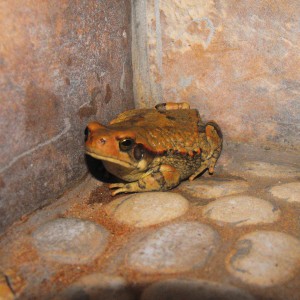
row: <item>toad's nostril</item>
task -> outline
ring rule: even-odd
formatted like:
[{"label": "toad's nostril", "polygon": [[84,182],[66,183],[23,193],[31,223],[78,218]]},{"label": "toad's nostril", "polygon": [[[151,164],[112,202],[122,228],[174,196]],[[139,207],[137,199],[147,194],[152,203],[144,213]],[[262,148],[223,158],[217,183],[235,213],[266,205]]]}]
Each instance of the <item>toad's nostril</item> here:
[{"label": "toad's nostril", "polygon": [[106,139],[102,138],[100,138],[99,141],[103,146],[106,142]]}]

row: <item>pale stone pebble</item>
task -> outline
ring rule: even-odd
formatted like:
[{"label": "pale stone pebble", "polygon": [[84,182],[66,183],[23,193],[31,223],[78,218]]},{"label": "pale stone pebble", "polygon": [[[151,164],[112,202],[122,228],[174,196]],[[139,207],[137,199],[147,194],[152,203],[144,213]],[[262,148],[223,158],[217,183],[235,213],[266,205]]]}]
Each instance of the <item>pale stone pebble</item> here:
[{"label": "pale stone pebble", "polygon": [[206,199],[210,199],[230,195],[241,193],[247,191],[250,185],[244,180],[229,180],[217,178],[213,179],[208,179],[202,178],[191,182],[185,181],[180,187],[180,189],[186,192],[191,196]]},{"label": "pale stone pebble", "polygon": [[279,219],[280,214],[280,210],[275,208],[271,203],[262,199],[257,198],[250,196],[231,196],[227,197],[221,198],[210,203],[204,207],[202,212],[204,216],[210,219],[220,223],[226,223],[235,226],[240,226],[264,223],[270,223],[274,222]]},{"label": "pale stone pebble", "polygon": [[135,241],[127,251],[126,262],[128,268],[144,273],[169,273],[182,272],[197,268],[203,267],[207,261],[215,252],[219,244],[219,235],[210,226],[196,222],[181,222],[168,225],[157,230],[147,235],[142,237],[139,241]]},{"label": "pale stone pebble", "polygon": [[96,300],[100,299],[107,300],[131,300],[135,299],[135,297],[130,290],[126,281],[124,278],[117,276],[107,275],[100,273],[94,273],[85,276],[79,279],[79,280],[72,284],[56,296],[53,300],[70,300],[83,299]]},{"label": "pale stone pebble", "polygon": [[242,169],[240,175],[252,175],[260,177],[279,178],[291,178],[295,177],[300,176],[300,169],[295,167],[295,166],[280,164],[276,164],[259,161],[247,161],[249,162],[244,162],[242,165]]},{"label": "pale stone pebble", "polygon": [[286,282],[290,280],[300,268],[300,240],[290,235],[284,233],[272,231],[257,231],[245,235],[240,238],[236,244],[233,250],[228,256],[226,260],[227,269],[230,273],[244,282],[249,284],[267,287]]},{"label": "pale stone pebble", "polygon": [[37,229],[33,234],[33,242],[37,249],[40,255],[50,260],[72,264],[82,264],[87,263],[93,260],[103,252],[107,245],[107,241],[109,234],[105,228],[92,222],[73,218],[59,218],[46,223]]},{"label": "pale stone pebble", "polygon": [[278,198],[286,200],[287,202],[300,203],[300,182],[298,181],[299,182],[294,182],[278,185],[271,188],[270,191],[272,194],[274,196]]},{"label": "pale stone pebble", "polygon": [[108,215],[112,216],[115,221],[125,224],[137,227],[144,227],[157,224],[171,220],[180,216],[186,213],[189,207],[189,201],[180,195],[175,193],[165,192],[149,192],[147,193],[139,193],[117,199],[106,205],[105,209]]},{"label": "pale stone pebble", "polygon": [[174,300],[184,300],[182,299],[191,300],[214,300],[254,300],[255,298],[245,291],[238,288],[232,286],[205,280],[187,279],[168,279],[170,280],[161,281],[153,284],[146,288],[142,294],[141,300],[163,300],[167,299]]}]

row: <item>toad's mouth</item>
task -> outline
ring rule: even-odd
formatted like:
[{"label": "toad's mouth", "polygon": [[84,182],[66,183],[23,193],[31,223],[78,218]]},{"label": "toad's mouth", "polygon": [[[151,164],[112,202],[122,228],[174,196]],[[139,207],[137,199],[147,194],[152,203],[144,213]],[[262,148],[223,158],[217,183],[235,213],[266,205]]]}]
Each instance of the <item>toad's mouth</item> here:
[{"label": "toad's mouth", "polygon": [[118,165],[122,166],[126,168],[133,168],[135,167],[134,164],[128,162],[123,160],[117,159],[110,157],[100,155],[93,152],[87,151],[85,153],[90,156],[96,159],[110,162],[115,164]]}]

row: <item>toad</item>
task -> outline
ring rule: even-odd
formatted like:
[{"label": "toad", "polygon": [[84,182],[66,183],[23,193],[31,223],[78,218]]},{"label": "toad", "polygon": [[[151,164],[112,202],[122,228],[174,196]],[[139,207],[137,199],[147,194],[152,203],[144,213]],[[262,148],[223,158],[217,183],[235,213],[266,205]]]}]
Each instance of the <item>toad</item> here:
[{"label": "toad", "polygon": [[123,193],[154,191],[164,191],[174,188],[182,181],[188,178],[192,180],[197,176],[207,170],[212,174],[216,163],[220,155],[222,147],[222,134],[218,125],[214,121],[203,123],[196,108],[191,110],[188,103],[169,103],[158,104],[154,109],[134,109],[122,113],[107,126],[94,122],[89,123],[85,131],[86,154],[102,161],[108,172],[119,178],[124,182],[110,184],[109,187],[112,191],[112,195]]}]

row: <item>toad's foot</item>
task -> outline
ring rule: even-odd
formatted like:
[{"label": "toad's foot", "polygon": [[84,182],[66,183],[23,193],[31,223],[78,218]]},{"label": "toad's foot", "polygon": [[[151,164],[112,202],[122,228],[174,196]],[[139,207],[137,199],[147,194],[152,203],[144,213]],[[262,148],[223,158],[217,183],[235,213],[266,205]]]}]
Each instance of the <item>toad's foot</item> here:
[{"label": "toad's foot", "polygon": [[191,181],[194,180],[197,176],[207,169],[209,170],[209,174],[213,174],[214,172],[214,168],[216,164],[217,161],[218,160],[213,157],[210,158],[210,159],[203,162],[199,168],[200,169],[197,169],[195,173],[189,177],[190,182]]},{"label": "toad's foot", "polygon": [[207,169],[209,164],[209,161],[204,161],[201,165],[196,171],[194,174],[189,177],[190,182],[191,181],[194,180],[197,176]]},{"label": "toad's foot", "polygon": [[137,181],[128,183],[118,183],[110,184],[108,188],[113,189],[112,194],[114,196],[120,193],[144,192],[151,191],[165,191],[170,189],[178,185],[180,181],[180,175],[178,171],[174,168],[168,165],[162,165],[154,170],[146,176],[142,178]]}]

